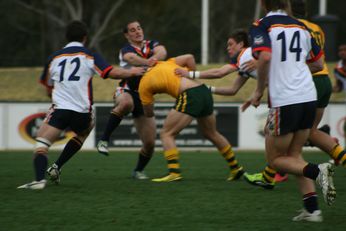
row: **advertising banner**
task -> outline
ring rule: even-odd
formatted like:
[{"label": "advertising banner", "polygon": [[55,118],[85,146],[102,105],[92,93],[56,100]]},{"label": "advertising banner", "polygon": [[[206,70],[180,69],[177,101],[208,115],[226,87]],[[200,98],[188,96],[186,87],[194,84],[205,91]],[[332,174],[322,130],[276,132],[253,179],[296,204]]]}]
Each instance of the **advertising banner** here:
[{"label": "advertising banner", "polygon": [[[238,106],[227,104],[215,104],[214,114],[216,114],[218,131],[226,137],[231,142],[234,147],[237,147],[239,142],[238,137]],[[132,116],[128,114],[121,122],[118,128],[113,133],[108,147],[141,147],[141,141],[138,137]],[[213,147],[212,143],[204,138],[199,131],[197,121],[193,120],[191,124],[180,132],[176,139],[176,144],[180,147]],[[111,106],[96,106],[96,122],[95,139],[98,141],[102,135],[109,117],[110,112],[112,108]],[[161,146],[161,142],[159,138],[160,129],[162,128],[164,121],[173,104],[166,104],[160,103],[155,106],[155,111],[157,130],[156,146]]]}]

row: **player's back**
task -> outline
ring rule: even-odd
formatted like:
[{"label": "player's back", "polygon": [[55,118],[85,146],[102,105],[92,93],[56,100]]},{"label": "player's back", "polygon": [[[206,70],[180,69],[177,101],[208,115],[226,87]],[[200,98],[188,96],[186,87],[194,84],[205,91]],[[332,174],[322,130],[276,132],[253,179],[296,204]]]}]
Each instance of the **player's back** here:
[{"label": "player's back", "polygon": [[154,67],[149,69],[142,79],[140,84],[142,85],[154,94],[159,93],[166,93],[176,98],[178,96],[181,82],[181,77],[175,74],[174,71],[177,68],[183,68],[175,63],[175,59],[170,59],[166,61],[159,61]]},{"label": "player's back", "polygon": [[[320,26],[319,26],[316,24],[304,19],[299,19],[309,30],[311,35],[315,40],[317,44],[318,45],[320,46],[322,50],[324,50],[325,42],[325,36],[323,31]],[[328,67],[326,62],[324,60],[323,69],[323,70],[313,74],[313,76],[326,75],[330,74],[329,73]]]},{"label": "player's back", "polygon": [[[254,53],[258,50],[267,50],[271,51],[271,62],[269,74],[269,88],[272,106],[276,107],[296,103],[316,100],[316,91],[311,78],[311,74],[306,62],[315,58],[310,56],[316,53],[311,53],[312,47],[311,36],[305,25],[301,22],[280,12],[272,12],[256,24],[255,23],[253,32],[262,31],[258,34],[268,33],[264,36],[252,35],[254,45],[252,48]],[[319,48],[314,47],[319,51]]]},{"label": "player's back", "polygon": [[88,112],[91,110],[92,100],[92,83],[91,79],[96,72],[103,73],[100,69],[109,64],[104,64],[102,60],[87,49],[80,43],[76,42],[71,42],[64,48],[53,53],[49,60],[49,73],[50,77],[54,82],[54,86],[52,94],[52,101],[56,108],[73,110],[79,112]]}]

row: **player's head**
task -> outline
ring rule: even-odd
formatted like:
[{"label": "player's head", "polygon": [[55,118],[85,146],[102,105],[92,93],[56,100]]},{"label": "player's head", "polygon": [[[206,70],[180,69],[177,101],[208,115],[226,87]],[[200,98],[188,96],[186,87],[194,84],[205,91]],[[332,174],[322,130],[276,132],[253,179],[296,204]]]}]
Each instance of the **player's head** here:
[{"label": "player's head", "polygon": [[123,30],[124,35],[129,42],[132,43],[136,44],[137,43],[142,43],[142,42],[144,39],[144,33],[142,28],[140,24],[137,20],[132,20],[134,21],[129,21],[126,25]]},{"label": "player's head", "polygon": [[291,6],[292,15],[297,18],[305,18],[307,13],[306,6],[306,1],[304,0],[290,0]]},{"label": "player's head", "polygon": [[234,56],[239,52],[244,48],[246,48],[249,46],[249,42],[248,35],[247,31],[242,29],[237,29],[230,35],[228,40],[227,43],[227,50],[231,58],[232,57]]},{"label": "player's head", "polygon": [[338,54],[339,58],[346,61],[346,44],[341,44],[338,48]]},{"label": "player's head", "polygon": [[290,14],[291,13],[290,4],[289,0],[261,0],[262,6],[265,10],[267,12],[281,10],[283,10]]},{"label": "player's head", "polygon": [[87,26],[83,22],[79,21],[72,21],[72,22],[68,24],[66,29],[66,33],[65,35],[68,42],[76,41],[79,42],[85,42],[88,34]]}]

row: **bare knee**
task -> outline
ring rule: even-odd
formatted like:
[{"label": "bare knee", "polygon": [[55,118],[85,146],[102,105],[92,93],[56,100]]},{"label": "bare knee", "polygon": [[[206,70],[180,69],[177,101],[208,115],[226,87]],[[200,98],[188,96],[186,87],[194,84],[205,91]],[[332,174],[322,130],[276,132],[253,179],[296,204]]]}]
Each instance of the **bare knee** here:
[{"label": "bare knee", "polygon": [[122,116],[126,115],[132,111],[134,106],[133,107],[133,102],[131,98],[125,97],[118,101],[117,101],[115,106],[112,110],[112,112],[121,116]]},{"label": "bare knee", "polygon": [[47,139],[41,137],[37,137],[36,140],[35,150],[35,154],[42,155],[46,155],[48,154],[48,150],[52,143]]}]

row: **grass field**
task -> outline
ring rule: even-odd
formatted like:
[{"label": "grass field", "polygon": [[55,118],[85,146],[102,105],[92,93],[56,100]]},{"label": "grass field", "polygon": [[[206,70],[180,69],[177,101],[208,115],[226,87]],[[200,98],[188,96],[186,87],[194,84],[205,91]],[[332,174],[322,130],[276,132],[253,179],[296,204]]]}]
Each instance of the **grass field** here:
[{"label": "grass field", "polygon": [[[152,231],[174,231],[187,230],[191,231],[254,230],[345,230],[346,220],[346,170],[340,167],[336,169],[335,180],[338,195],[336,203],[331,207],[326,206],[320,195],[320,205],[325,219],[324,223],[295,223],[290,220],[303,205],[293,177],[287,182],[281,183],[272,191],[252,186],[243,181],[229,182],[225,180],[228,174],[226,163],[216,152],[183,152],[181,158],[184,180],[180,182],[164,183],[156,183],[149,181],[136,181],[131,178],[131,171],[137,159],[136,152],[112,152],[108,158],[93,152],[83,152],[76,155],[63,169],[61,184],[57,186],[50,184],[42,191],[17,190],[17,186],[32,180],[33,173],[32,164],[32,151],[2,151],[0,157],[0,231],[46,230],[89,231],[111,230]],[[264,168],[263,152],[238,151],[236,156],[250,173]],[[162,154],[156,154],[146,170],[151,177],[162,176],[167,172]],[[328,160],[326,155],[316,152],[310,152],[305,155],[306,159],[321,162]],[[51,163],[57,157],[57,153],[53,152],[49,154]]]},{"label": "grass field", "polygon": [[[38,82],[39,77],[41,74],[42,68],[0,68],[0,74],[1,78],[0,85],[0,101],[24,101],[36,102],[49,101],[49,99],[46,95],[45,89]],[[100,78],[93,78],[93,89],[95,102],[112,102],[112,97],[117,81],[113,80],[104,80]],[[237,94],[236,96],[229,97],[214,95],[214,100],[220,102],[242,102],[250,96],[255,87],[256,81],[251,79],[246,84]],[[205,83],[215,86],[226,86],[231,85],[236,74],[234,73],[224,78],[213,80],[204,80]],[[344,102],[345,98],[345,93],[332,94],[331,102]],[[197,69],[202,70],[221,66],[225,64],[213,64],[204,66],[199,65]],[[162,101],[174,101],[169,95],[157,95],[157,100]],[[335,63],[330,63],[329,67],[331,71],[334,67]]]}]

